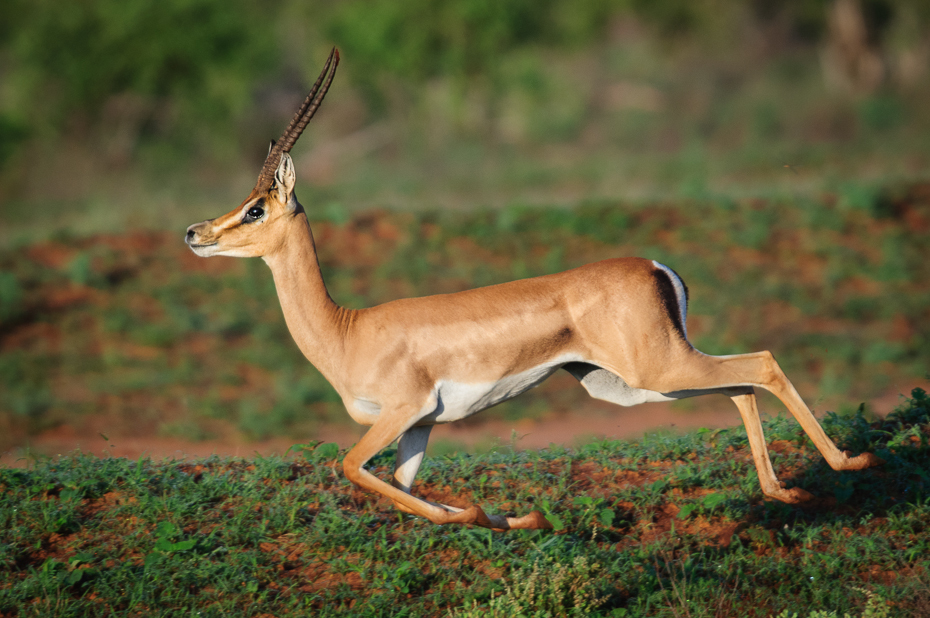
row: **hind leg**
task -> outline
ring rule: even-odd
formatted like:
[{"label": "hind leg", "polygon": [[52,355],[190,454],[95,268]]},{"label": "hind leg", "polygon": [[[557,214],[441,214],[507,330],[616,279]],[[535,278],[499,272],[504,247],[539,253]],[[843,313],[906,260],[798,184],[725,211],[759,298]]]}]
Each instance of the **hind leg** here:
[{"label": "hind leg", "polygon": [[748,439],[762,490],[765,495],[787,503],[795,503],[807,501],[812,498],[811,494],[800,488],[785,489],[784,484],[778,481],[772,466],[767,447],[753,389],[749,387],[746,393],[730,397],[738,408],[747,432]]},{"label": "hind leg", "polygon": [[[855,457],[839,450],[827,435],[770,353],[766,351],[748,354],[718,357],[705,355],[691,348],[682,347],[668,358],[667,369],[646,373],[637,386],[661,392],[675,398],[723,387],[760,387],[770,391],[780,399],[799,423],[828,463],[834,470],[859,470],[882,463],[881,459],[870,453],[864,453]],[[763,492],[786,502],[797,502],[809,498],[810,494],[801,490],[784,490],[772,471],[757,409],[754,394],[745,393],[731,397],[738,407],[746,428]]]},{"label": "hind leg", "polygon": [[841,452],[826,434],[819,423],[775,360],[770,352],[765,351],[751,354],[717,357],[704,356],[713,360],[715,374],[721,374],[726,379],[738,375],[747,383],[765,388],[778,397],[796,419],[830,466],[835,470],[859,470],[883,463],[880,459],[871,453],[864,453],[852,458],[847,452]]}]

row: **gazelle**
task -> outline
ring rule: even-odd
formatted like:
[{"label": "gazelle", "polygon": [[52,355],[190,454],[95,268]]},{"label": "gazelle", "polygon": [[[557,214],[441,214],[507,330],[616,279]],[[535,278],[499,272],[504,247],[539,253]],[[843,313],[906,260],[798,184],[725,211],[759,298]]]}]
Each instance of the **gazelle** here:
[{"label": "gazelle", "polygon": [[[402,511],[422,516],[437,524],[462,523],[497,529],[552,527],[538,510],[519,518],[487,514],[477,505],[460,508],[422,500],[410,494],[433,424],[457,421],[525,392],[561,368],[572,374],[593,397],[625,406],[716,393],[728,394],[738,408],[745,426],[763,494],[793,504],[812,498],[803,488],[786,489],[773,473],[763,433],[753,387],[771,390],[786,406],[835,470],[859,470],[881,462],[869,452],[851,458],[831,441],[768,351],[728,356],[706,356],[688,343],[686,327],[687,287],[673,270],[652,260],[636,258],[611,259],[555,274],[451,294],[399,300],[362,310],[343,309],[332,300],[325,287],[307,217],[294,192],[296,174],[289,152],[321,103],[335,75],[340,56],[334,48],[312,90],[279,140],[272,144],[254,189],[241,205],[225,215],[189,226],[185,241],[198,256],[262,257],[271,269],[286,323],[300,350],[334,387],[354,421],[372,427],[344,458],[344,473],[357,486],[386,496]],[[366,461],[399,439],[392,485],[365,470]]]}]

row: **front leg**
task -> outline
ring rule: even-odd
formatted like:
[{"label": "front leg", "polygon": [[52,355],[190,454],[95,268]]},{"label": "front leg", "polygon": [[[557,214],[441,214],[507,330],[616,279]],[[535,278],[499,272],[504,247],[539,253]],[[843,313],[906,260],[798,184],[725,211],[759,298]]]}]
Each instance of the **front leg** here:
[{"label": "front leg", "polygon": [[413,426],[398,439],[398,448],[397,452],[393,485],[407,493],[410,491],[423,459],[431,431],[432,425]]},{"label": "front leg", "polygon": [[[399,438],[397,451],[394,476],[392,482],[393,486],[409,494],[423,459],[431,430],[431,425],[413,426]],[[395,499],[394,506],[405,513],[416,514]],[[453,511],[462,510],[442,505],[447,509]]]},{"label": "front leg", "polygon": [[[488,516],[478,505],[462,509],[432,503],[416,498],[400,487],[405,485],[408,491],[420,462],[428,433],[424,434],[412,425],[419,419],[422,408],[402,406],[389,409],[386,405],[382,410],[378,420],[359,442],[345,457],[343,466],[347,479],[363,489],[380,494],[392,500],[399,509],[412,514],[424,517],[436,524],[456,523],[477,525],[498,530],[515,529],[548,529],[553,526],[536,510],[525,517],[513,518],[498,515]],[[400,441],[398,456],[400,475],[396,471],[394,482],[400,486],[393,486],[379,479],[363,468],[375,454],[412,429],[414,433],[410,439]],[[402,452],[411,454],[410,458],[404,460]],[[404,466],[416,459],[416,465]]]}]

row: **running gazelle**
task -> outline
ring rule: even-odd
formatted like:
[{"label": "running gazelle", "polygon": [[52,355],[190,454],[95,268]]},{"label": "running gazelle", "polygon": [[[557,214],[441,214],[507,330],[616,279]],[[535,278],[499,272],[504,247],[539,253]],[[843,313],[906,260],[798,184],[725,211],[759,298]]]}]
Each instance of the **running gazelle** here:
[{"label": "running gazelle", "polygon": [[[311,230],[303,208],[295,196],[295,170],[289,152],[322,102],[335,74],[340,55],[333,49],[319,78],[278,142],[273,142],[254,188],[242,204],[223,216],[189,226],[185,242],[199,256],[261,257],[270,266],[287,326],[301,351],[339,393],[351,418],[371,428],[344,458],[344,473],[356,485],[390,498],[400,510],[425,517],[436,524],[463,523],[496,529],[552,527],[538,510],[518,518],[487,514],[478,506],[456,507],[424,501],[410,494],[433,425],[462,419],[529,390],[560,369],[568,370],[593,397],[626,406],[723,392],[735,402],[746,427],[763,494],[791,504],[809,499],[811,494],[799,488],[786,489],[775,476],[764,439],[754,388],[770,390],[785,404],[834,470],[859,470],[881,462],[869,452],[853,457],[837,449],[768,351],[727,356],[706,356],[688,342],[686,328],[687,288],[672,268],[640,257],[611,259],[555,274],[450,294],[400,300],[361,310],[340,308],[329,296],[321,274]],[[398,439],[396,468],[392,485],[375,477],[363,467],[374,455]]]}]

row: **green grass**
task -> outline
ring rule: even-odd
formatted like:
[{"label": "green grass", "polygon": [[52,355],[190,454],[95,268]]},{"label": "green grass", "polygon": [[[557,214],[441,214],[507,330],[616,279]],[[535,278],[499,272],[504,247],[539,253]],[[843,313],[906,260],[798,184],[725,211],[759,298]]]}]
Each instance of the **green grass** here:
[{"label": "green grass", "polygon": [[[809,505],[793,506],[762,499],[743,430],[701,431],[684,436],[650,435],[639,441],[592,443],[576,450],[554,446],[547,450],[518,452],[506,448],[480,456],[445,456],[426,460],[414,492],[428,498],[480,504],[491,512],[545,511],[559,530],[498,533],[470,527],[439,527],[395,511],[386,501],[357,490],[344,479],[336,445],[303,445],[284,457],[168,461],[100,459],[77,453],[55,460],[37,459],[24,469],[0,468],[0,616],[239,616],[332,615],[389,616],[501,615],[566,616],[773,616],[785,611],[805,616],[815,611],[912,617],[930,610],[930,546],[925,532],[930,510],[930,399],[919,388],[896,413],[871,425],[861,414],[827,417],[825,427],[843,449],[870,450],[886,460],[884,466],[857,473],[831,472],[794,423],[780,418],[766,424],[767,436],[776,446],[775,465],[783,479],[814,492],[819,498]],[[393,467],[391,449],[371,461],[372,472],[385,478]]]}]

